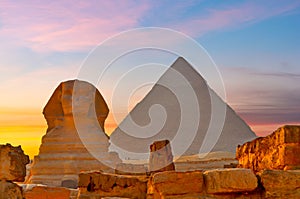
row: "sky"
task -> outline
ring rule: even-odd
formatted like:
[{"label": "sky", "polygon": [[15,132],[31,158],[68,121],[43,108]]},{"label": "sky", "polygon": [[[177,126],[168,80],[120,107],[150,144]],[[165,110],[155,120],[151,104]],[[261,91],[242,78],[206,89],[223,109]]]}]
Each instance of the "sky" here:
[{"label": "sky", "polygon": [[[32,157],[37,154],[41,139],[46,131],[46,122],[42,114],[42,110],[53,92],[60,82],[78,77],[78,73],[82,64],[91,51],[99,44],[121,32],[136,28],[153,27],[167,28],[183,33],[202,45],[217,65],[223,80],[226,94],[226,101],[249,125],[258,136],[267,136],[283,124],[300,124],[300,38],[300,2],[296,0],[265,0],[239,1],[193,0],[179,1],[167,0],[163,1],[155,0],[147,0],[135,1],[131,0],[93,1],[39,1],[35,0],[19,1],[12,1],[0,0],[0,94],[0,143],[10,143],[14,145],[21,145],[25,152]],[[114,113],[122,118],[146,93],[152,86],[147,85],[139,89],[131,98],[128,107],[122,107]],[[150,57],[155,54],[155,59],[167,66],[173,62],[175,57],[166,53],[161,58],[159,53],[150,53],[151,56],[139,56],[146,61],[151,61]],[[111,133],[116,126],[114,119],[114,115],[110,114],[106,122],[106,133]],[[110,99],[112,94],[106,86],[99,88],[105,99]]]}]

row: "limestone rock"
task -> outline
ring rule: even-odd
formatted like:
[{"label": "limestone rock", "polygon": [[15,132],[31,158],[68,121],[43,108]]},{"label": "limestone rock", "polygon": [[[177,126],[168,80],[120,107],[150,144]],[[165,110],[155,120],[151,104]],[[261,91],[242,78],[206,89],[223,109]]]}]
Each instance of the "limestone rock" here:
[{"label": "limestone rock", "polygon": [[51,199],[49,198],[58,199],[69,199],[71,195],[71,190],[61,187],[55,187],[39,186],[35,186],[30,190],[26,190],[23,195],[25,199]]},{"label": "limestone rock", "polygon": [[92,85],[87,82],[76,80],[72,80],[61,83],[56,89],[53,94],[49,100],[43,111],[43,113],[48,125],[47,133],[54,128],[60,126],[66,125],[65,120],[66,116],[72,117],[75,114],[85,117],[93,119],[97,119],[100,126],[104,131],[104,123],[109,111],[108,107],[105,101],[99,91]]},{"label": "limestone rock", "polygon": [[279,198],[300,198],[300,170],[280,171],[282,170],[264,170],[259,173],[261,180],[261,182],[266,192],[266,197],[264,198]]},{"label": "limestone rock", "polygon": [[103,98],[97,89],[89,83],[77,80],[72,80],[60,84],[56,89],[45,107],[43,112],[48,125],[47,133],[43,136],[42,141],[39,151],[39,155],[34,158],[30,176],[27,182],[37,184],[44,184],[52,186],[67,186],[74,189],[77,184],[78,175],[81,171],[92,170],[104,170],[110,172],[114,172],[115,165],[121,161],[116,153],[108,152],[109,142],[109,138],[104,132],[104,122],[108,113],[108,108]]},{"label": "limestone rock", "polygon": [[[183,154],[187,155],[203,153],[207,153],[213,151],[226,151],[235,152],[236,146],[256,138],[256,136],[249,127],[209,86],[203,78],[187,61],[180,57],[171,66],[161,77],[146,96],[138,103],[114,131],[110,136],[111,150],[117,151],[122,159],[128,157],[131,159],[145,159],[149,157],[149,153],[148,146],[155,141],[167,139],[171,142],[174,156],[178,156]],[[223,108],[226,114],[224,124],[219,136],[219,130],[216,129],[221,119],[215,120],[211,120],[211,118],[221,116],[221,112],[213,113],[212,104],[219,110]],[[216,143],[211,150],[207,147],[205,139],[208,134],[212,139],[217,138]],[[191,112],[199,109],[200,119],[195,122],[195,117]],[[185,107],[184,111],[181,107],[179,97],[183,98],[187,101],[181,102]],[[190,102],[193,100],[198,102],[198,106]],[[162,120],[162,115],[166,115]],[[208,129],[212,130],[207,133]],[[195,123],[197,127],[194,129]],[[190,89],[191,92],[187,93]]]},{"label": "limestone rock", "polygon": [[148,184],[148,197],[153,196],[154,199],[164,198],[168,198],[176,196],[181,196],[182,198],[184,194],[186,194],[199,195],[203,190],[203,175],[201,171],[186,172],[164,171],[166,172],[161,172],[153,174],[150,178]]},{"label": "limestone rock", "polygon": [[[197,199],[201,198],[210,199],[231,199],[235,198],[242,199],[264,199],[263,194],[261,190],[255,189],[257,184],[257,180],[255,175],[250,170],[232,169],[224,169],[220,170],[213,170],[208,174],[210,178],[208,180],[207,175],[208,171],[204,172],[200,171],[180,172],[170,171],[156,173],[149,178],[148,186],[147,199]],[[243,170],[243,174],[247,175],[243,177],[239,176]],[[242,179],[237,183],[237,176]],[[249,171],[252,175],[248,175]],[[250,176],[250,180],[246,178]],[[227,174],[229,173],[233,175]]]},{"label": "limestone rock", "polygon": [[250,142],[248,142],[237,148],[236,156],[239,161],[239,167],[249,168],[256,172],[265,169],[295,169],[300,168],[300,156],[297,154],[300,154],[300,126],[294,126],[288,125],[282,127],[278,129],[270,135],[265,137],[258,138]]},{"label": "limestone rock", "polygon": [[213,194],[224,193],[245,192],[252,191],[257,188],[258,185],[256,176],[255,175],[250,169],[217,169],[215,170],[209,170],[204,172],[204,177],[206,188],[207,193]]},{"label": "limestone rock", "polygon": [[103,197],[121,197],[137,199],[142,199],[146,198],[147,186],[147,181],[148,181],[147,177],[141,176],[121,175],[102,173],[104,172],[82,172],[79,176],[79,184],[80,194],[79,198],[89,198],[89,196],[92,196],[100,198]]},{"label": "limestone rock", "polygon": [[0,183],[0,199],[22,199],[22,193],[21,186],[20,188],[17,184],[10,182],[6,182],[5,180],[1,180]]},{"label": "limestone rock", "polygon": [[175,167],[173,161],[173,157],[171,148],[170,143],[168,140],[162,140],[160,141],[156,141],[152,144],[150,146],[150,150],[149,167],[149,171],[152,172],[170,171],[175,170]]},{"label": "limestone rock", "polygon": [[24,181],[26,174],[26,166],[29,162],[29,156],[24,154],[23,149],[22,151],[21,146],[15,147],[14,147],[9,144],[5,144],[7,145],[0,145],[0,180],[5,179],[3,180],[12,181],[16,181],[20,182]]}]

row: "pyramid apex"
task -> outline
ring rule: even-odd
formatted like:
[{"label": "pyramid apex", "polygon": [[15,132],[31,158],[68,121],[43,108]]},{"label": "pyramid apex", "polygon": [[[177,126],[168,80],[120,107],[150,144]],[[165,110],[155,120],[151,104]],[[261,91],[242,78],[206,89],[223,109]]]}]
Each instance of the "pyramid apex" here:
[{"label": "pyramid apex", "polygon": [[171,78],[170,75],[174,77],[174,72],[173,74],[172,70],[175,70],[185,77],[187,79],[191,81],[195,79],[198,79],[198,81],[205,82],[206,85],[206,82],[204,78],[202,76],[186,59],[182,57],[178,57],[171,65],[168,70],[164,73],[160,79],[160,80],[164,78],[162,77],[168,76],[168,78]]},{"label": "pyramid apex", "polygon": [[179,56],[176,60],[177,61],[181,61],[179,60],[186,61],[183,57]]},{"label": "pyramid apex", "polygon": [[180,69],[185,69],[190,68],[194,70],[194,72],[198,73],[195,69],[186,59],[182,57],[178,57],[173,63],[173,64],[169,67],[174,69],[180,71]]},{"label": "pyramid apex", "polygon": [[182,57],[178,57],[173,63],[170,67],[172,68],[176,68],[176,66],[187,65],[191,66],[187,60],[186,60]]}]

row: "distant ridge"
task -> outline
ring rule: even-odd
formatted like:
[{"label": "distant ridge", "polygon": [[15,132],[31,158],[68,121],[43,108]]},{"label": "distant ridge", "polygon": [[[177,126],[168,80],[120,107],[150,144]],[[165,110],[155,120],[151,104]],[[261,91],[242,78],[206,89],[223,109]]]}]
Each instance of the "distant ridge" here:
[{"label": "distant ridge", "polygon": [[[183,93],[190,89],[180,76],[184,77],[191,86],[199,103],[198,108],[189,103],[185,103],[189,110],[200,110],[200,115],[199,126],[195,137],[189,132],[184,132],[185,138],[181,144],[172,145],[173,150],[177,156],[176,151],[185,145],[188,140],[192,139],[192,143],[185,152],[186,155],[198,154],[209,126],[212,115],[211,105],[212,103],[211,99],[216,103],[223,105],[226,109],[226,115],[223,129],[219,138],[212,151],[224,151],[235,152],[237,145],[253,139],[256,136],[245,122],[208,86],[204,78],[183,58],[179,57],[161,77],[146,96],[138,103],[114,131],[110,137],[111,146],[110,149],[118,152],[120,157],[133,159],[148,158],[144,155],[139,155],[139,153],[145,153],[149,152],[149,147],[152,142],[164,139],[168,139],[172,142],[175,137],[181,121],[181,116],[185,117],[185,126],[193,126],[193,120],[192,115],[187,114],[180,109],[180,103],[177,96],[170,90],[174,89]],[[161,106],[165,108],[166,120],[164,124],[160,124],[160,118],[164,116],[162,111],[155,108],[161,108]],[[158,122],[158,125],[151,126],[151,122]],[[158,132],[157,126],[164,125]],[[145,128],[136,127],[135,123]],[[192,103],[193,95],[184,97],[190,97]],[[126,129],[129,134],[125,133],[122,129]],[[176,72],[180,75],[176,77]],[[153,117],[149,118],[149,113]],[[200,151],[203,153],[208,151]]]}]

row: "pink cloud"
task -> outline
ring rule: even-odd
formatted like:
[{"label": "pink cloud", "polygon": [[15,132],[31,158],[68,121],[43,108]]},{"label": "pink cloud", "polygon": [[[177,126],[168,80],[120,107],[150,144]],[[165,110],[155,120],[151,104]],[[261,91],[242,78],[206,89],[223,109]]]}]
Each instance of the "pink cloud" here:
[{"label": "pink cloud", "polygon": [[[185,18],[183,11],[190,7],[196,6],[194,1],[181,2],[174,4],[158,2],[144,1],[118,0],[114,1],[88,1],[76,2],[68,0],[43,2],[34,0],[26,1],[26,4],[19,1],[10,1],[4,0],[0,2],[0,37],[4,38],[17,45],[27,46],[36,51],[62,51],[83,50],[91,48],[111,36],[122,31],[138,27],[146,14],[152,12],[158,14],[149,19],[144,19],[150,23],[154,20],[160,21],[161,26],[171,27],[177,30],[182,31],[192,36],[200,36],[209,32],[238,27],[241,25],[258,21],[277,15],[289,12],[300,5],[300,2],[290,3],[283,1],[278,1],[274,4],[273,1],[259,2],[252,2],[213,9],[204,10],[199,7],[199,14]],[[162,8],[167,6],[170,13],[163,12]],[[166,15],[168,20],[163,20]]]},{"label": "pink cloud", "polygon": [[62,81],[76,78],[78,68],[73,65],[68,65],[60,68],[59,66],[53,67],[41,68],[27,73],[18,75],[5,81],[0,83],[0,92],[6,95],[2,95],[0,103],[0,108],[6,107],[7,108],[36,108],[41,110],[51,95],[53,91],[58,85]]},{"label": "pink cloud", "polygon": [[279,1],[275,3],[273,2],[266,2],[256,3],[252,2],[225,8],[219,9],[207,9],[208,13],[202,17],[201,16],[194,19],[190,19],[186,21],[182,21],[177,24],[175,24],[175,28],[188,34],[192,36],[200,36],[209,32],[213,31],[217,31],[223,29],[235,28],[245,24],[261,21],[274,16],[287,13],[300,6],[300,2],[288,3],[284,1]]},{"label": "pink cloud", "polygon": [[92,47],[108,37],[121,31],[137,26],[139,19],[148,8],[148,5],[144,3],[138,3],[126,0],[122,1],[102,1],[86,2],[76,3],[73,1],[58,1],[43,3],[36,1],[25,2],[26,4],[18,2],[2,1],[0,4],[0,19],[2,26],[0,30],[0,36],[5,37],[16,43],[16,45],[21,44],[28,46],[37,51],[59,51],[80,50]]},{"label": "pink cloud", "polygon": [[299,77],[296,71],[291,71],[291,73],[287,73],[278,71],[276,73],[275,68],[264,71],[262,69],[230,67],[227,67],[222,69],[222,74],[225,85],[226,85],[227,101],[231,106],[251,127],[257,135],[264,136],[271,133],[279,127],[285,124],[299,124],[300,119],[299,112],[300,111],[299,104],[300,94]]}]

